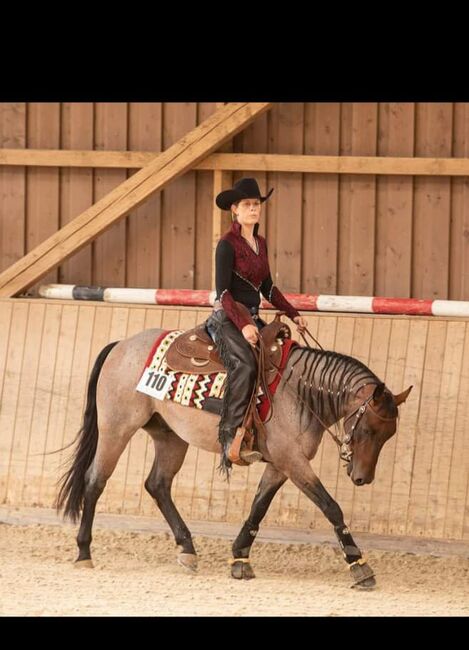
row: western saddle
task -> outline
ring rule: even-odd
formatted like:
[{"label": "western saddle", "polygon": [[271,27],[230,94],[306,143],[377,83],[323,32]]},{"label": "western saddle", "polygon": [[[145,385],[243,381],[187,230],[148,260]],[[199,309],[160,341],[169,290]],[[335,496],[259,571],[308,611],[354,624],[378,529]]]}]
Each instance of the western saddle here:
[{"label": "western saddle", "polygon": [[[215,344],[206,330],[205,324],[201,324],[183,333],[171,344],[166,354],[166,362],[171,371],[195,374],[207,374],[226,371],[223,363],[218,354]],[[265,352],[265,384],[269,385],[274,379],[281,360],[283,339],[291,338],[291,331],[288,325],[282,322],[280,318],[285,312],[277,312],[274,320],[258,331],[263,341]]]}]

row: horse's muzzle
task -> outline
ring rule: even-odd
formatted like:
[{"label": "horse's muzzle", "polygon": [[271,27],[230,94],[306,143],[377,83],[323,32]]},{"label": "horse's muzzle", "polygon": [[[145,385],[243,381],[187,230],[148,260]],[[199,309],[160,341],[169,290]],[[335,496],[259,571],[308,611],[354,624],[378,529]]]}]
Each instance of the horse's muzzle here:
[{"label": "horse's muzzle", "polygon": [[350,475],[350,477],[353,483],[357,486],[361,486],[366,485],[372,483],[374,477],[373,475],[368,477],[362,476],[360,475],[356,476]]},{"label": "horse's muzzle", "polygon": [[357,486],[361,486],[372,483],[374,477],[374,473],[367,473],[359,470],[357,471],[355,470],[353,465],[353,461],[347,464],[347,473],[356,487]]}]

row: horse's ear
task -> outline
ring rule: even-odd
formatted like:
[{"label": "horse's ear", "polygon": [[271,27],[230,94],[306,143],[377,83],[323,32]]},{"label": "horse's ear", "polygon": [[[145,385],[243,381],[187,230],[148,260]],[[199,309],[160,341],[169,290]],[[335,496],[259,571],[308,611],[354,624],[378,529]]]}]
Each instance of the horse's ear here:
[{"label": "horse's ear", "polygon": [[408,389],[397,395],[393,395],[396,406],[398,406],[402,403],[405,402],[413,387],[411,384]]},{"label": "horse's ear", "polygon": [[379,401],[382,397],[384,393],[385,385],[384,383],[380,383],[378,384],[377,384],[375,389],[373,393],[373,400],[375,401]]}]

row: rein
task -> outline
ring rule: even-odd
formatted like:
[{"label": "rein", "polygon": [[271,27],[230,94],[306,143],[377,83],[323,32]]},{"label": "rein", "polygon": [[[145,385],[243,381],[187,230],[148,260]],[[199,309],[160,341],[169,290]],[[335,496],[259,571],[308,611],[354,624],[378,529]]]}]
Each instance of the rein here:
[{"label": "rein", "polygon": [[[299,395],[295,395],[313,415],[330,435],[336,444],[339,450],[339,457],[347,463],[351,462],[353,455],[353,451],[350,446],[357,426],[368,408],[369,408],[376,417],[382,421],[390,421],[395,420],[397,416],[391,417],[386,417],[379,414],[371,405],[373,397],[373,393],[348,415],[343,419],[344,432],[345,434],[342,440],[329,428],[315,411]],[[257,361],[257,377],[242,426],[248,428],[254,419],[257,429],[265,435],[264,423],[260,419],[257,412],[256,400],[260,383],[269,402],[270,417],[265,421],[268,421],[272,415],[272,402],[270,392],[264,381],[265,353],[265,347],[262,338],[258,337],[257,345],[252,349]],[[355,415],[355,419],[349,432],[345,432],[345,423]],[[304,329],[309,336],[317,345],[322,351],[324,349],[307,328]],[[373,382],[368,382],[363,384],[355,391],[354,396],[363,388]],[[300,334],[309,348],[309,343],[301,331]],[[290,384],[286,384],[291,391],[295,392]],[[304,376],[300,375],[300,381]]]},{"label": "rein", "polygon": [[[356,428],[368,407],[381,421],[390,421],[395,420],[397,416],[391,417],[386,417],[382,416],[372,407],[370,402],[374,398],[372,393],[365,401],[344,418],[343,424],[345,432],[345,422],[355,415],[355,419],[349,432],[345,434],[343,440],[336,436],[313,409],[307,403],[307,402],[297,395],[297,397],[315,417],[330,435],[339,449],[339,457],[347,463],[351,461],[353,456],[353,451],[350,446]],[[367,382],[359,387],[355,392],[354,397],[363,388],[372,382]],[[286,384],[291,391],[295,392],[293,388],[288,384]],[[302,375],[300,375],[300,380],[302,379]]]},{"label": "rein", "polygon": [[[310,337],[317,345],[321,350],[325,350],[324,349],[322,346],[317,340],[311,333],[308,328],[305,328],[306,333],[310,336]],[[309,347],[309,345],[307,340],[302,331],[301,333],[300,331],[300,335],[303,339],[308,347]]]},{"label": "rein", "polygon": [[[330,435],[338,447],[340,458],[346,462],[350,462],[353,456],[353,452],[350,446],[356,428],[368,407],[376,417],[383,421],[390,421],[395,420],[397,416],[391,418],[382,416],[371,406],[371,402],[373,395],[372,393],[366,400],[344,419],[343,424],[345,432],[345,422],[355,415],[355,419],[349,433],[345,433],[344,437],[341,441],[323,421],[319,416],[299,395],[298,398],[316,418],[324,428]],[[321,350],[325,350],[306,327],[305,331]],[[369,382],[362,385],[355,391],[355,395],[363,388],[370,383]],[[308,347],[308,341],[302,332],[300,334]],[[288,387],[293,390],[288,383]],[[299,378],[302,379],[302,374]]]}]

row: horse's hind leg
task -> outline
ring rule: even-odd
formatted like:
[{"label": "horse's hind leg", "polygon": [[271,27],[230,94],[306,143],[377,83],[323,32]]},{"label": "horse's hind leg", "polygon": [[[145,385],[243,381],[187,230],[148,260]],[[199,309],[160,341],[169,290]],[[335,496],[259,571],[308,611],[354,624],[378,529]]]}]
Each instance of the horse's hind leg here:
[{"label": "horse's hind leg", "polygon": [[79,550],[79,555],[75,564],[76,568],[85,567],[93,567],[90,549],[92,538],[92,528],[97,502],[115,468],[120,457],[132,435],[137,430],[133,430],[118,438],[106,437],[103,432],[98,442],[96,454],[91,465],[86,472],[83,505],[83,509],[79,531],[77,537],[77,543]]},{"label": "horse's hind leg", "polygon": [[[60,487],[56,503],[58,510],[63,509],[64,515],[76,521],[82,512],[80,527],[77,539],[79,554],[76,566],[92,566],[90,550],[92,526],[97,502],[122,453],[133,434],[151,418],[153,407],[151,398],[135,391],[141,369],[142,360],[135,350],[131,354],[132,342],[109,343],[103,348],[96,359],[88,383],[87,398],[83,421],[69,467],[60,480]],[[140,356],[144,358],[144,348],[140,352]]]},{"label": "horse's hind leg", "polygon": [[197,556],[194,548],[190,531],[180,515],[171,497],[171,487],[174,477],[182,466],[187,450],[188,444],[176,435],[159,414],[154,414],[150,422],[144,427],[154,441],[155,451],[155,459],[149,475],[145,483],[145,488],[154,499],[159,509],[170,526],[179,549],[178,563],[192,571],[197,571]]},{"label": "horse's hind leg", "polygon": [[252,504],[249,516],[233,544],[232,548],[233,558],[231,568],[231,574],[233,578],[240,579],[250,579],[256,577],[249,562],[249,556],[252,545],[258,532],[259,526],[267,511],[274,496],[287,479],[285,475],[276,469],[269,463],[265,469]]}]

